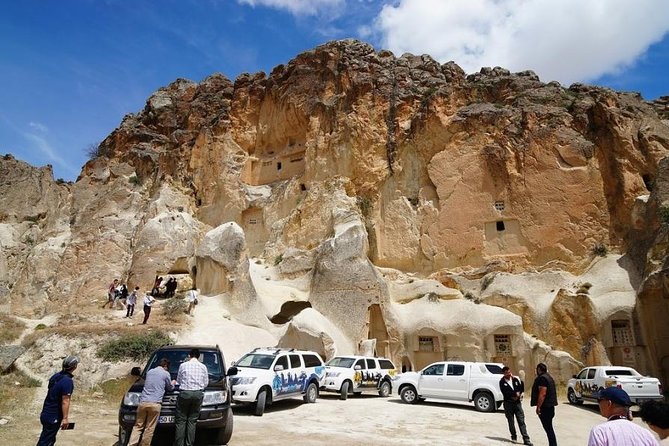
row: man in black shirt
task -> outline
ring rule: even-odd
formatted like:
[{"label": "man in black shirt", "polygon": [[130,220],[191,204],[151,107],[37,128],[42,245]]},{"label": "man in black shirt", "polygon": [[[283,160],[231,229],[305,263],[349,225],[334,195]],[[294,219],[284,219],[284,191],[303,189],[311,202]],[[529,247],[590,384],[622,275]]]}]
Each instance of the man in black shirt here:
[{"label": "man in black shirt", "polygon": [[528,435],[524,418],[524,412],[522,406],[522,396],[524,392],[524,383],[518,378],[512,375],[511,369],[507,366],[502,367],[503,375],[499,382],[499,386],[504,398],[503,402],[505,415],[507,419],[512,441],[515,442],[517,437],[514,420],[514,415],[517,420],[518,424],[523,440],[523,444],[531,446],[532,444]]},{"label": "man in black shirt", "polygon": [[536,406],[536,412],[539,417],[548,439],[549,446],[557,446],[557,442],[552,423],[555,413],[555,406],[558,404],[555,384],[553,379],[547,372],[547,366],[543,363],[539,363],[536,367],[536,378],[533,384],[531,398],[531,406]]}]

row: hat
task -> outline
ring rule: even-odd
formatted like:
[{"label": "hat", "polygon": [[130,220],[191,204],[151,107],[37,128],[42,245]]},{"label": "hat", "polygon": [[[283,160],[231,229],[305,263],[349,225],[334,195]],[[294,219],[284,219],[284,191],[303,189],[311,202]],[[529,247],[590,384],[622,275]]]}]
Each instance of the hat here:
[{"label": "hat", "polygon": [[620,388],[616,387],[610,387],[602,389],[592,395],[598,400],[604,399],[609,400],[615,404],[626,407],[632,406],[633,404],[628,395],[626,391]]},{"label": "hat", "polygon": [[79,360],[79,358],[75,356],[68,356],[63,360],[62,367],[65,370],[71,370],[75,368],[78,364]]}]

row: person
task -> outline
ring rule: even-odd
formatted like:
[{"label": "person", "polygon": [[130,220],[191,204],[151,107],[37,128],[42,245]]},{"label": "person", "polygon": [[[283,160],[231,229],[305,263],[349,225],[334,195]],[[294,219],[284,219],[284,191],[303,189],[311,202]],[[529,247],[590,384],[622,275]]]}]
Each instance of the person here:
[{"label": "person", "polygon": [[548,439],[549,446],[557,446],[557,439],[553,428],[552,421],[555,415],[555,406],[558,404],[555,383],[552,377],[548,374],[546,364],[540,362],[536,367],[536,377],[532,386],[531,401],[531,406],[536,406],[536,413],[539,417]]},{"label": "person", "polygon": [[517,434],[514,421],[514,415],[517,420],[520,432],[522,436],[524,445],[532,445],[526,427],[524,413],[522,406],[522,399],[524,391],[524,383],[518,378],[512,375],[511,367],[506,366],[502,367],[503,375],[499,382],[500,389],[504,398],[503,403],[505,416],[507,420],[512,442],[516,442],[517,438]]},{"label": "person", "polygon": [[126,318],[129,318],[133,316],[136,303],[139,293],[139,288],[137,285],[134,290],[128,295],[127,302],[127,307]]},{"label": "person", "polygon": [[146,324],[149,318],[151,312],[152,306],[155,301],[155,299],[151,294],[147,293],[146,293],[143,300],[143,309],[144,315],[143,324]]},{"label": "person", "polygon": [[60,372],[54,374],[49,380],[47,393],[40,416],[40,421],[42,425],[42,430],[36,446],[51,446],[55,444],[57,434],[59,429],[67,429],[70,423],[69,419],[70,399],[74,389],[73,374],[79,364],[79,359],[75,356],[67,356],[62,363],[62,368]]},{"label": "person", "polygon": [[190,446],[194,444],[196,425],[200,410],[204,394],[204,390],[207,386],[209,381],[207,367],[199,361],[200,352],[198,348],[193,348],[189,353],[189,359],[180,365],[177,375],[176,383],[179,388],[179,392],[176,405],[175,424],[175,437],[174,446]]},{"label": "person", "polygon": [[155,278],[153,287],[151,291],[151,295],[158,297],[160,293],[160,286],[162,282],[163,278],[156,275],[156,278]]},{"label": "person", "polygon": [[194,309],[198,302],[197,298],[198,294],[198,293],[196,288],[194,284],[191,289],[187,294],[186,298],[189,304],[187,311],[187,314],[193,316]]},{"label": "person", "polygon": [[106,302],[102,305],[102,308],[105,308],[108,304],[112,310],[114,306],[114,301],[116,294],[116,290],[118,286],[119,281],[118,279],[114,279],[112,283],[109,285],[108,290],[108,298]]},{"label": "person", "polygon": [[124,299],[127,299],[128,292],[126,284],[121,284],[116,288],[112,308],[116,310],[119,302],[122,308],[120,309],[126,309],[126,304],[124,303]]},{"label": "person", "polygon": [[633,404],[625,390],[617,387],[607,387],[593,394],[598,401],[600,414],[607,419],[607,422],[595,426],[591,429],[587,446],[657,446],[658,442],[649,431],[632,422],[630,408]]},{"label": "person", "polygon": [[170,278],[169,278],[165,286],[166,290],[165,292],[165,296],[169,298],[174,296],[177,286],[177,282],[176,278],[172,277]]},{"label": "person", "polygon": [[669,445],[669,403],[665,401],[659,401],[651,400],[641,404],[639,414],[642,420],[647,424],[650,429],[658,435],[661,440],[660,444],[665,445]]},{"label": "person", "polygon": [[129,441],[128,446],[150,446],[161,409],[161,405],[163,397],[166,391],[171,391],[174,387],[174,383],[171,379],[169,368],[170,362],[166,357],[159,360],[159,365],[147,372],[145,380],[144,387],[140,396],[140,402],[137,411],[136,420]]}]

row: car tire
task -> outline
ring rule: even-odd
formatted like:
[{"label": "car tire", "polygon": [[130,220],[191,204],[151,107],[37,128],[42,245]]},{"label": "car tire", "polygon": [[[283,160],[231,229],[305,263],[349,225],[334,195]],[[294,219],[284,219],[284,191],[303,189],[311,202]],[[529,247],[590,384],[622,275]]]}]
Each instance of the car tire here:
[{"label": "car tire", "polygon": [[494,398],[490,393],[486,391],[482,391],[477,394],[474,399],[474,402],[476,410],[482,412],[494,412],[496,409],[496,404]]},{"label": "car tire", "polygon": [[390,395],[391,391],[391,385],[387,380],[383,380],[379,388],[378,393],[381,397],[387,397]]},{"label": "car tire", "polygon": [[129,442],[131,431],[127,431],[123,426],[119,425],[118,442],[118,446],[127,446]]},{"label": "car tire", "polygon": [[232,409],[228,409],[225,426],[221,428],[212,430],[211,441],[212,445],[227,445],[232,437],[233,429],[233,416]]},{"label": "car tire", "polygon": [[318,387],[315,382],[311,382],[308,386],[303,397],[304,402],[309,403],[315,403],[317,398],[318,398]]},{"label": "car tire", "polygon": [[340,400],[346,400],[348,397],[349,389],[350,385],[349,381],[345,381],[342,385],[340,391]]},{"label": "car tire", "polygon": [[258,416],[262,416],[265,410],[266,404],[267,395],[267,391],[266,389],[262,389],[259,393],[257,399],[255,408],[254,413],[254,415]]},{"label": "car tire", "polygon": [[569,388],[568,391],[567,395],[569,403],[573,405],[579,405],[583,404],[583,401],[578,399],[573,388]]},{"label": "car tire", "polygon": [[403,387],[400,391],[400,397],[402,401],[408,404],[415,404],[419,400],[418,395],[416,390],[413,386],[409,385],[410,386]]}]

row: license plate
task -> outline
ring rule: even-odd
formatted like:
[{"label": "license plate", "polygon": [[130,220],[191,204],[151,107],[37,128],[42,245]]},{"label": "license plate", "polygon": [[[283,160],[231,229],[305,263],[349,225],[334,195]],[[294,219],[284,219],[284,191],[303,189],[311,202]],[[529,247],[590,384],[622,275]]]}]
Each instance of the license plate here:
[{"label": "license plate", "polygon": [[159,424],[168,423],[174,423],[175,419],[175,417],[173,416],[159,416],[158,421]]}]

